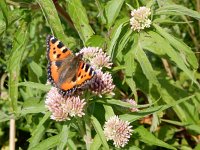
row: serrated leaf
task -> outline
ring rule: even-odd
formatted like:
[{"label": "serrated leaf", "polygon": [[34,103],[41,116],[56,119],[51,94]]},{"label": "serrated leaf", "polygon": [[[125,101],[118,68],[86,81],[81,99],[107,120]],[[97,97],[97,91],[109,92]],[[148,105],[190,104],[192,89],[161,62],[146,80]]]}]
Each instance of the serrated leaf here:
[{"label": "serrated leaf", "polygon": [[160,9],[157,9],[155,14],[160,15],[166,14],[181,15],[186,15],[194,18],[198,20],[200,20],[200,13],[191,9],[185,7],[180,5],[176,5],[174,4],[172,5],[163,5],[165,6],[158,8]]},{"label": "serrated leaf", "polygon": [[142,48],[151,52],[157,55],[162,56],[166,54],[168,50],[167,50],[163,47],[166,47],[162,45],[165,44],[162,42],[166,42],[163,38],[161,41],[160,37],[162,37],[155,32],[151,31],[150,31],[146,33],[141,33],[140,36],[140,41]]},{"label": "serrated leaf", "polygon": [[107,52],[108,52],[108,53],[111,57],[111,59],[113,59],[115,52],[115,46],[117,45],[117,41],[119,37],[123,27],[128,23],[128,19],[126,18],[119,20],[116,24],[113,29],[113,34],[111,36],[111,40],[109,44]]},{"label": "serrated leaf", "polygon": [[94,35],[92,36],[87,40],[86,45],[87,46],[100,47],[100,48],[104,46],[103,45],[105,41],[106,40],[102,37],[98,35]]},{"label": "serrated leaf", "polygon": [[46,92],[50,90],[51,88],[51,86],[50,85],[40,84],[42,83],[28,82],[22,82],[17,84],[19,85],[17,86],[26,86],[32,88],[39,89],[43,91],[47,91]]},{"label": "serrated leaf", "polygon": [[41,113],[47,111],[47,108],[45,108],[44,103],[39,103],[39,104],[27,107],[25,107],[20,111],[20,115],[23,116],[27,115],[28,114]]},{"label": "serrated leaf", "polygon": [[101,140],[98,134],[97,133],[93,139],[93,141],[90,148],[92,150],[99,149],[101,145]]},{"label": "serrated leaf", "polygon": [[[168,55],[172,61],[174,61],[178,67],[184,71],[194,82],[196,82],[194,78],[193,72],[192,71],[188,69],[186,65],[182,59],[180,59],[180,55],[175,51],[165,39],[155,32],[150,31],[149,33],[148,31],[148,37],[144,38],[142,38],[142,44],[141,44],[143,48],[148,50],[156,54],[161,55]],[[148,41],[148,44],[145,44],[144,40]]]},{"label": "serrated leaf", "polygon": [[[158,25],[154,24],[154,26],[160,35],[161,35],[166,39],[168,40],[170,44],[176,48],[179,52],[184,54],[184,58],[185,56],[188,63],[189,62],[191,66],[195,69],[197,69],[198,65],[197,59],[195,55],[189,46],[188,46],[184,43],[176,39],[171,35],[164,30],[160,27]],[[187,64],[186,61],[185,64]],[[194,82],[196,83],[195,80]]]},{"label": "serrated leaf", "polygon": [[13,111],[18,112],[17,102],[18,94],[18,87],[17,85],[19,80],[21,63],[22,63],[22,60],[27,42],[28,38],[27,39],[28,34],[27,27],[27,23],[25,22],[20,22],[20,27],[17,32],[16,32],[14,36],[14,40],[13,45],[12,52],[10,55],[7,66],[8,67],[9,79],[9,98],[10,96]]},{"label": "serrated leaf", "polygon": [[[37,148],[38,144],[42,138],[45,133],[46,128],[45,128],[44,124],[47,120],[48,119],[49,119],[51,113],[49,112],[48,111],[45,115],[40,121],[36,128],[31,134],[31,139],[30,137],[29,142],[30,144],[28,149],[30,150],[35,149]],[[57,136],[59,137],[58,134]]]},{"label": "serrated leaf", "polygon": [[132,79],[134,78],[132,78],[136,68],[136,63],[134,59],[134,57],[133,50],[131,50],[124,56],[124,60],[126,60],[125,63],[125,72],[126,78],[125,80],[128,85],[132,91],[135,97],[136,102],[138,99],[137,94],[135,81]]},{"label": "serrated leaf", "polygon": [[142,126],[137,127],[139,128],[134,129],[134,131],[138,136],[139,140],[140,140],[148,144],[155,145],[169,149],[177,149],[172,146],[162,141],[157,138],[145,128]]},{"label": "serrated leaf", "polygon": [[190,124],[192,125],[187,125],[186,127],[187,129],[192,131],[196,133],[196,134],[200,134],[200,128],[199,124]]},{"label": "serrated leaf", "polygon": [[168,108],[167,105],[163,105],[161,106],[157,106],[141,110],[140,111],[129,114],[123,114],[119,116],[120,118],[126,121],[132,122],[142,118],[148,115],[152,114],[156,112],[162,111]]},{"label": "serrated leaf", "polygon": [[70,48],[75,46],[75,42],[74,39],[71,38],[66,36],[64,33],[61,23],[60,19],[59,18],[55,7],[52,0],[44,0],[46,1],[41,0],[37,0],[37,2],[41,8],[48,23],[49,23],[50,27],[57,38],[67,45],[67,47],[69,47]]},{"label": "serrated leaf", "polygon": [[36,62],[32,61],[31,60],[30,67],[35,74],[38,78],[38,80],[41,76],[42,77],[43,72],[41,66],[40,68],[40,64],[39,66]]},{"label": "serrated leaf", "polygon": [[112,107],[107,105],[103,105],[103,106],[105,110],[105,118],[107,121],[110,117],[115,115]]},{"label": "serrated leaf", "polygon": [[0,36],[6,29],[6,23],[2,20],[0,20]]},{"label": "serrated leaf", "polygon": [[68,146],[70,150],[77,150],[77,148],[74,142],[70,139],[68,139],[68,141],[67,146]]},{"label": "serrated leaf", "polygon": [[107,143],[106,138],[103,132],[101,125],[97,119],[93,116],[91,116],[91,121],[95,129],[95,130],[100,138],[103,146],[104,146],[105,149],[109,150],[109,147]]},{"label": "serrated leaf", "polygon": [[54,135],[56,136],[52,136],[44,140],[38,144],[36,144],[38,145],[30,149],[31,150],[45,150],[53,148],[57,145],[60,137],[58,136],[60,135]]},{"label": "serrated leaf", "polygon": [[80,0],[68,0],[68,12],[73,22],[76,29],[79,34],[80,37],[85,44],[89,38],[94,34],[94,32],[89,24],[89,22],[86,11]]},{"label": "serrated leaf", "polygon": [[183,102],[188,100],[194,97],[196,95],[191,95],[193,96],[189,96],[178,100],[170,103],[170,104],[163,105],[157,106],[152,107],[141,110],[140,111],[129,114],[125,114],[118,116],[122,119],[127,121],[132,122],[139,119],[144,117],[144,116],[152,114],[156,112],[160,112],[165,110],[171,107],[178,107],[176,106]]},{"label": "serrated leaf", "polygon": [[127,45],[127,44],[129,41],[131,37],[132,31],[130,28],[119,40],[118,44],[118,48],[116,54],[116,59],[117,57],[119,60],[119,56],[123,55],[122,52]]},{"label": "serrated leaf", "polygon": [[160,88],[160,84],[158,80],[157,79],[156,75],[148,58],[141,46],[140,42],[138,40],[137,46],[135,47],[133,51],[134,51],[134,57],[139,63],[143,71],[143,72],[149,81],[151,83],[155,85],[159,88]]},{"label": "serrated leaf", "polygon": [[108,28],[110,28],[113,24],[119,13],[124,2],[124,0],[116,0],[118,1],[114,0],[112,0],[108,2],[107,3],[105,7],[105,12],[107,24]]},{"label": "serrated leaf", "polygon": [[59,140],[60,139],[58,143],[57,149],[61,150],[64,149],[68,141],[69,126],[67,125],[63,125],[62,128],[62,130],[59,136],[60,136]]},{"label": "serrated leaf", "polygon": [[3,122],[10,120],[10,116],[1,111],[0,112],[0,123]]},{"label": "serrated leaf", "polygon": [[0,7],[2,11],[6,24],[7,26],[8,24],[9,17],[10,15],[9,16],[10,11],[11,10],[9,10],[5,0],[1,0],[0,3]]}]

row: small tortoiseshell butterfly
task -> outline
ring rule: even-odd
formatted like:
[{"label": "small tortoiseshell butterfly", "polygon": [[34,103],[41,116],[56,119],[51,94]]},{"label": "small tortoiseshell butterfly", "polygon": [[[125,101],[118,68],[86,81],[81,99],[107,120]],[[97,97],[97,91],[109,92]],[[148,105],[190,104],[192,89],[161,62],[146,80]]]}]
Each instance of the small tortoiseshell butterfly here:
[{"label": "small tortoiseshell butterfly", "polygon": [[96,73],[95,72],[89,64],[87,64],[82,60],[83,54],[79,54],[76,56],[66,47],[65,47],[63,43],[54,37],[50,35],[48,36],[47,37],[47,49],[48,69],[48,78],[51,83],[60,90],[58,92],[64,96],[67,95],[71,95],[75,92],[77,88],[80,88],[93,78],[93,77]]}]

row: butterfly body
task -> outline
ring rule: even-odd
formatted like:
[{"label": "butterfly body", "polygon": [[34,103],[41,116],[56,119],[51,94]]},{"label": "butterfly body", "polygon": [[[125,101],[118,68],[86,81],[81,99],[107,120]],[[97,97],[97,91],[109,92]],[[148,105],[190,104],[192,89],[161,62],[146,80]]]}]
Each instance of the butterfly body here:
[{"label": "butterfly body", "polygon": [[83,54],[79,54],[75,57],[72,52],[62,44],[62,42],[58,40],[54,37],[52,36],[48,36],[47,39],[47,48],[48,68],[48,78],[52,84],[58,88],[60,93],[64,96],[67,95],[71,95],[75,92],[77,88],[80,88],[85,84],[92,79],[95,74],[95,72],[89,64],[87,64],[82,60]]}]

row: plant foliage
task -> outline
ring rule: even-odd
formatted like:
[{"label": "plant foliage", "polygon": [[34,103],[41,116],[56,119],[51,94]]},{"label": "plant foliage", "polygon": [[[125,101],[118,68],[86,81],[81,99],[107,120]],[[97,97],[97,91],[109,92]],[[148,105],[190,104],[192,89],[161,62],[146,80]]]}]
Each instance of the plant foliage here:
[{"label": "plant foliage", "polygon": [[[115,0],[104,1],[104,0],[87,1],[75,0],[27,0],[23,1],[1,0],[0,5],[0,63],[1,94],[0,103],[0,147],[5,148],[9,147],[9,120],[14,117],[16,124],[16,148],[33,150],[40,149],[88,149],[115,149],[111,141],[107,141],[103,131],[103,125],[110,116],[117,115],[124,121],[129,121],[133,127],[132,135],[124,149],[196,149],[200,147],[198,143],[200,132],[200,90],[199,57],[200,47],[200,10],[198,2],[186,0],[173,2],[173,0],[151,0],[147,1]],[[106,70],[112,74],[115,87],[113,96],[108,95],[88,97],[85,116],[80,118],[75,117],[68,121],[58,122],[50,119],[50,113],[45,106],[46,93],[50,90],[50,86],[46,84],[47,80],[46,37],[50,33],[59,39],[75,53],[84,47],[94,46],[102,48],[112,58],[113,68]],[[144,6],[151,8],[151,26],[139,32],[132,30],[130,24],[131,10],[138,8]],[[129,112],[131,105],[121,100],[132,98],[138,103],[139,112]]]}]

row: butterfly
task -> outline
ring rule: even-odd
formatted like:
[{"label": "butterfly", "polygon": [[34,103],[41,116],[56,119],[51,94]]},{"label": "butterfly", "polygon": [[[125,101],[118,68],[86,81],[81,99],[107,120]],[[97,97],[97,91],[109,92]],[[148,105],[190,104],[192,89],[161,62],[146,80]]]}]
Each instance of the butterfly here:
[{"label": "butterfly", "polygon": [[51,83],[53,85],[58,88],[59,93],[64,96],[72,95],[78,88],[84,87],[93,77],[96,74],[93,68],[82,60],[83,54],[74,55],[71,50],[70,50],[60,41],[53,36],[52,35],[48,35],[46,40],[47,44],[47,53],[48,65],[47,69],[48,73],[48,79]]}]

